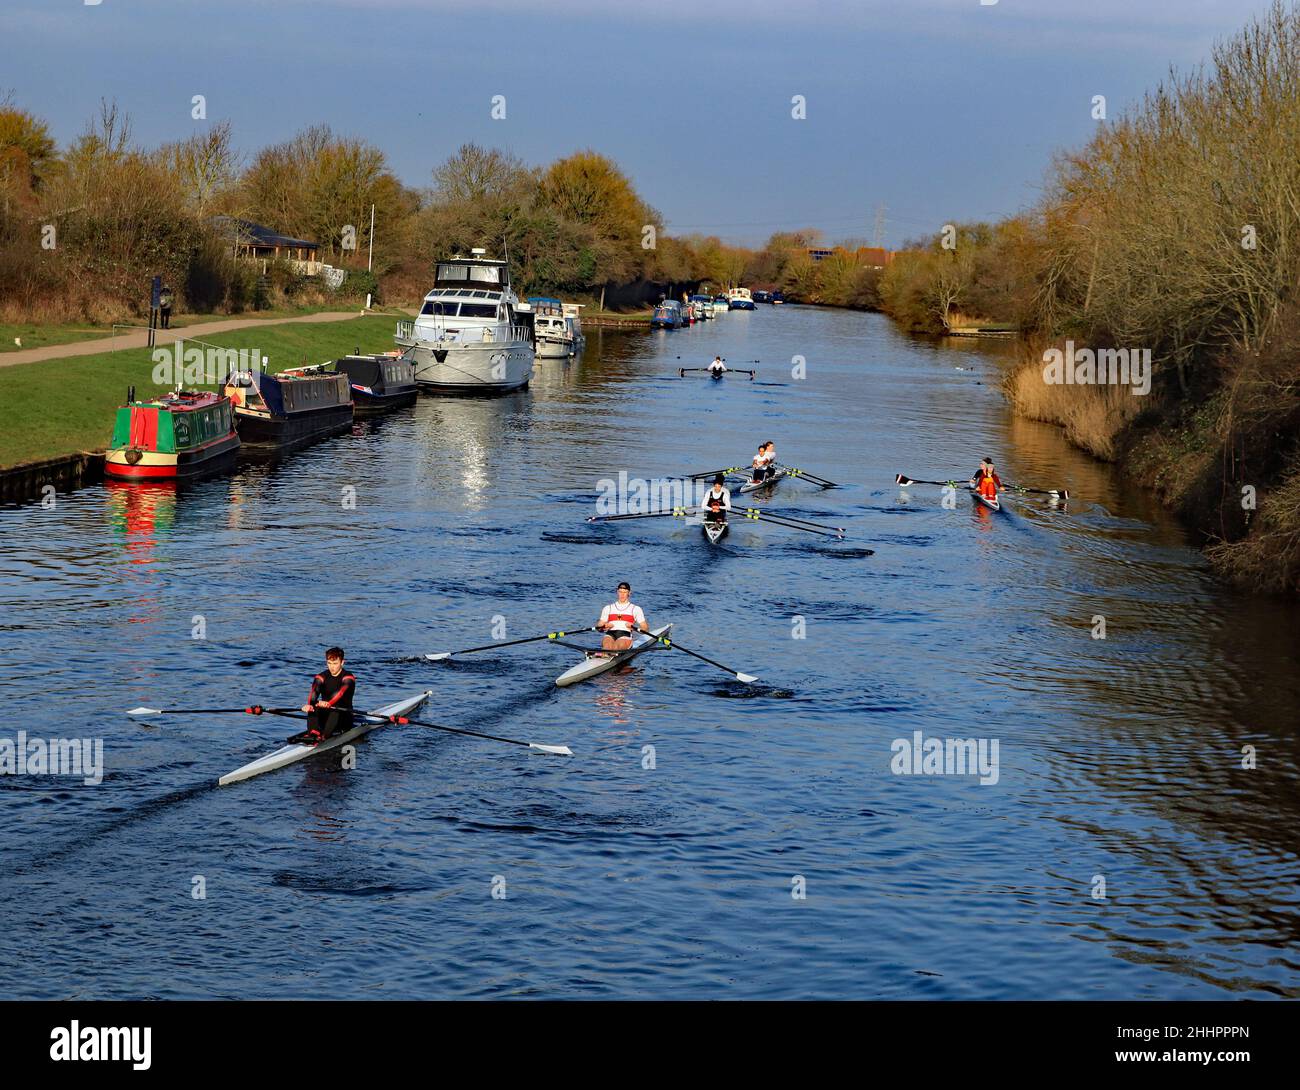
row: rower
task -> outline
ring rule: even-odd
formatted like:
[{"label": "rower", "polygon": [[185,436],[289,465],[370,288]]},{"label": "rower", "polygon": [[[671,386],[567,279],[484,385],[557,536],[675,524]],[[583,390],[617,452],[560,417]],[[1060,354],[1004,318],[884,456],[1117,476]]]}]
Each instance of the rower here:
[{"label": "rower", "polygon": [[705,521],[717,523],[725,523],[728,512],[732,509],[730,491],[725,486],[725,477],[720,473],[715,476],[712,487],[706,494],[702,505],[705,509]]},{"label": "rower", "polygon": [[995,499],[1004,486],[995,470],[993,460],[987,457],[981,460],[980,465],[970,483],[972,488],[986,498]]},{"label": "rower", "polygon": [[353,726],[353,698],[356,686],[355,676],[344,668],[345,655],[340,647],[331,647],[325,652],[326,669],[314,677],[307,703],[301,708],[308,716],[308,728],[290,741],[312,744],[318,743]]},{"label": "rower", "polygon": [[717,376],[725,373],[728,369],[720,356],[716,356],[707,369],[711,375]]},{"label": "rower", "polygon": [[769,441],[759,446],[758,453],[753,460],[752,484],[760,484],[775,475],[775,446],[774,442]]},{"label": "rower", "polygon": [[643,611],[630,600],[631,588],[628,582],[619,582],[617,590],[617,601],[605,606],[595,627],[604,633],[602,650],[624,650],[630,647],[634,629],[647,633],[648,627]]}]

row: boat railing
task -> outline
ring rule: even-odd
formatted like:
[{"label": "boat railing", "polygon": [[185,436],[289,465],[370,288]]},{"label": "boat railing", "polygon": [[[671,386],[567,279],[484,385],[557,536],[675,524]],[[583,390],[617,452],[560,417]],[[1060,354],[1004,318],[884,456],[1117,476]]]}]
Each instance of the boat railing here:
[{"label": "boat railing", "polygon": [[[394,339],[398,344],[430,340],[415,334],[415,321],[408,319],[397,320]],[[463,330],[458,339],[463,343],[471,344],[478,340],[485,342],[492,342],[499,339],[498,332],[501,326],[484,326],[476,338],[472,327]],[[523,341],[531,343],[532,333],[526,325],[510,324],[509,329],[509,336],[514,342]],[[440,322],[431,341],[439,341],[443,339],[443,331]]]}]

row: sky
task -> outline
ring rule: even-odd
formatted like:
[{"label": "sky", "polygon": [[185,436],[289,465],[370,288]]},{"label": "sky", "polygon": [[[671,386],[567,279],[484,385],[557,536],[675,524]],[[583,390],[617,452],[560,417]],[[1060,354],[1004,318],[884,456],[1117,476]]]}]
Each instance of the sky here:
[{"label": "sky", "polygon": [[[704,233],[754,245],[776,230],[816,227],[830,240],[876,238],[895,248],[951,222],[1001,218],[1033,205],[1046,183],[1054,156],[1084,143],[1097,124],[1091,117],[1093,95],[1103,95],[1114,118],[1175,69],[1187,70],[1206,60],[1212,47],[1268,8],[1268,0],[738,0],[725,4],[633,4],[609,0],[0,0],[0,93],[45,121],[61,146],[78,136],[105,98],[130,115],[136,142],[147,147],[185,138],[214,121],[229,120],[245,155],[320,122],[379,146],[402,182],[425,187],[434,168],[467,141],[506,149],[538,166],[585,147],[613,157],[674,234]],[[190,117],[194,95],[206,96],[207,121]],[[492,118],[493,96],[504,96],[505,118]],[[806,117],[791,116],[801,95]]]}]

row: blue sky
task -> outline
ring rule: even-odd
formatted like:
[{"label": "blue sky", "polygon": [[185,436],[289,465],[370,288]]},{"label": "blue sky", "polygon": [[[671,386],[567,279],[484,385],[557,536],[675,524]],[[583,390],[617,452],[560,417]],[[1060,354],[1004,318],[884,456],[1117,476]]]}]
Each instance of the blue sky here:
[{"label": "blue sky", "polygon": [[[949,220],[1001,217],[1035,201],[1053,154],[1088,139],[1092,95],[1105,94],[1113,116],[1175,67],[1191,67],[1267,5],[1267,0],[1002,0],[985,7],[977,0],[755,0],[749,3],[637,4],[583,0],[102,0],[5,0],[0,12],[0,92],[47,121],[61,144],[76,136],[106,97],[131,114],[137,141],[148,146],[191,135],[190,97],[206,95],[209,120],[229,119],[245,152],[289,137],[304,125],[322,123],[380,146],[403,181],[424,186],[432,168],[466,140],[506,148],[532,164],[589,146],[617,160],[674,233],[709,232],[740,242],[759,242],[774,230],[813,225],[835,238],[873,236],[877,207],[885,206],[885,243],[896,246]],[[791,119],[793,95],[807,97],[807,120]],[[489,117],[493,95],[506,96],[506,120]]]}]

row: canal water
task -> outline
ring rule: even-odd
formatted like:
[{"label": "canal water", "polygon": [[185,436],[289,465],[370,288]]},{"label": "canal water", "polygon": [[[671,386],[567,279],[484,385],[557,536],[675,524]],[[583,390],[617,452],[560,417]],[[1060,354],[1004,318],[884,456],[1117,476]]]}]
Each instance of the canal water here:
[{"label": "canal water", "polygon": [[[1217,585],[1176,524],[1049,428],[1013,420],[998,392],[1000,349],[906,339],[879,316],[787,305],[657,334],[595,331],[580,362],[541,361],[530,391],[495,401],[433,399],[287,458],[176,492],[101,486],[0,515],[0,697],[10,712],[6,737],[103,739],[103,782],[34,775],[0,777],[0,996],[47,998],[1198,998],[1298,996],[1297,606],[1239,596]],[[413,726],[382,728],[359,745],[351,772],[324,758],[221,789],[216,778],[279,744],[293,722],[240,715],[126,718],[135,705],[192,708],[300,705],[326,645],[343,644],[367,707],[430,687],[426,717],[452,726],[573,747],[571,760]],[[770,438],[782,461],[840,483],[835,490],[789,480],[754,505],[848,529],[844,542],[746,519],[716,548],[676,518],[590,525],[601,480],[663,477],[741,463]],[[566,690],[552,684],[577,653],[537,643],[433,665],[419,656],[590,623],[625,578],[652,625],[671,621],[681,644],[760,678],[749,687],[680,652],[657,650],[627,669]],[[1013,497],[998,515],[930,486],[896,487],[894,476],[966,477],[989,454],[1007,481],[1068,487],[1069,505]],[[977,742],[985,769],[904,767],[901,754],[934,739]],[[676,375],[717,355],[759,372],[755,381]]]}]

